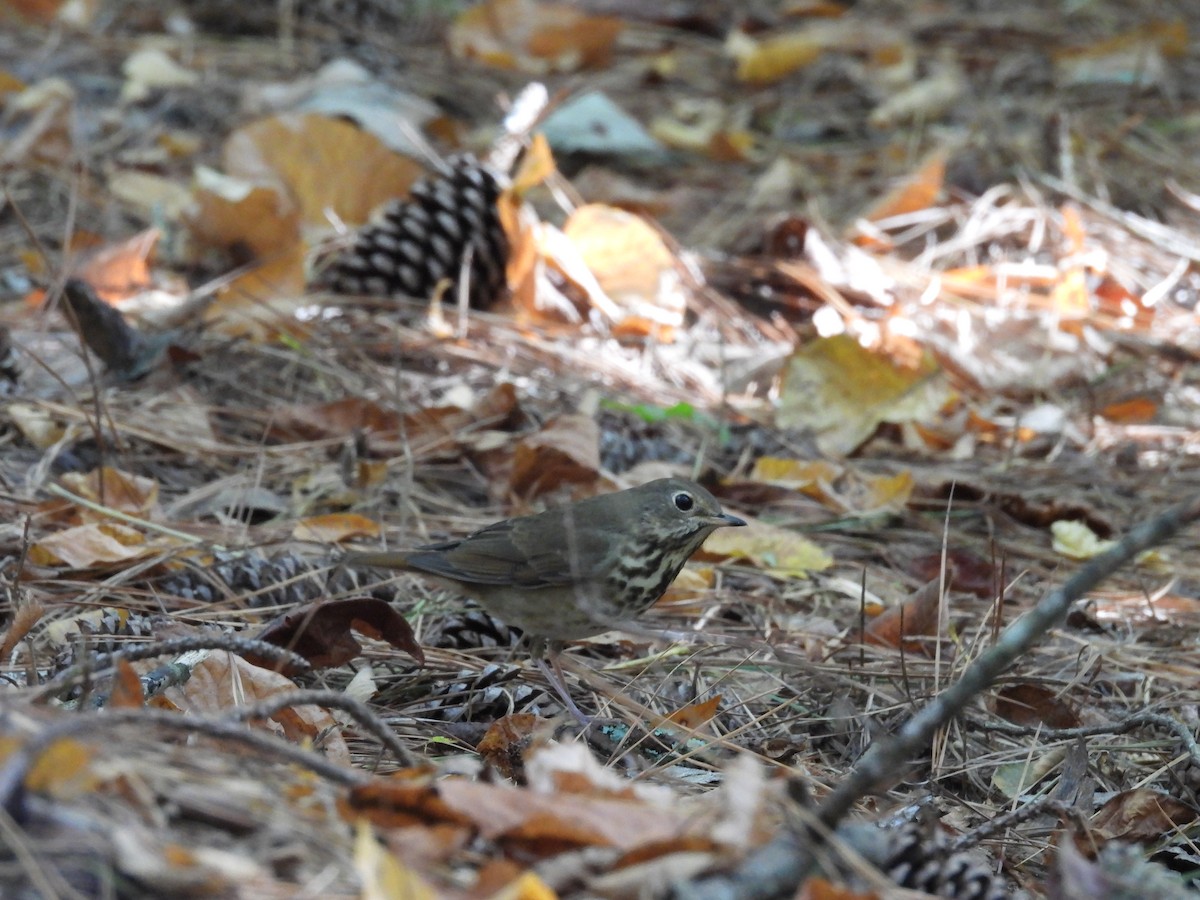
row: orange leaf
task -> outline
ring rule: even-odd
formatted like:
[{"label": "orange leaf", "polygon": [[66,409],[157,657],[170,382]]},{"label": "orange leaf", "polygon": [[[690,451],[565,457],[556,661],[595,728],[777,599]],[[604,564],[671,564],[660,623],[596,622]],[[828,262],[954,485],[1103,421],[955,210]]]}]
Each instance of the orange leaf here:
[{"label": "orange leaf", "polygon": [[[139,517],[147,517],[155,507],[158,497],[158,482],[152,478],[130,474],[114,468],[102,466],[86,474],[70,473],[64,474],[60,480],[62,485],[82,498],[115,510]],[[103,514],[81,508],[80,516],[84,519],[101,517],[104,521],[109,518]]]},{"label": "orange leaf", "polygon": [[456,57],[477,59],[499,68],[516,68],[541,74],[550,71],[571,71],[581,68],[598,68],[608,65],[613,46],[624,25],[616,18],[589,16],[567,4],[540,3],[535,0],[485,0],[463,11],[452,24],[447,38],[452,52]]},{"label": "orange leaf", "polygon": [[74,267],[74,275],[89,284],[101,298],[112,305],[142,291],[153,285],[149,265],[161,234],[157,228],[150,228],[120,243],[104,247]]},{"label": "orange leaf", "polygon": [[108,708],[141,708],[145,703],[145,696],[138,674],[127,660],[117,659],[116,670],[112,688],[107,703]]},{"label": "orange leaf", "polygon": [[1101,409],[1101,415],[1110,421],[1122,424],[1138,424],[1152,422],[1158,413],[1158,404],[1154,401],[1144,397],[1131,399],[1107,405]]},{"label": "orange leaf", "polygon": [[476,748],[481,757],[505,777],[515,781],[523,779],[524,767],[524,755],[531,745],[536,733],[545,727],[548,721],[529,713],[514,713],[494,721]]},{"label": "orange leaf", "polygon": [[298,540],[315,542],[325,544],[335,543],[353,537],[376,537],[380,530],[376,522],[366,517],[356,514],[338,513],[305,518],[297,522],[293,528],[293,537]]},{"label": "orange leaf", "polygon": [[25,786],[28,790],[47,794],[58,799],[67,799],[85,794],[93,790],[100,779],[90,767],[94,752],[83,743],[69,738],[63,738],[55,741],[36,758],[25,777]]},{"label": "orange leaf", "polygon": [[279,184],[296,205],[304,225],[327,227],[329,209],[350,226],[366,222],[372,210],[385,202],[403,196],[422,171],[421,165],[387,147],[378,137],[348,122],[316,114],[285,114],[249,124],[231,134],[222,150],[226,172],[259,184]]},{"label": "orange leaf", "polygon": [[675,724],[691,729],[696,729],[708,722],[716,715],[723,696],[718,694],[706,700],[694,703],[676,710],[668,715],[666,721]]},{"label": "orange leaf", "polygon": [[932,639],[939,635],[940,607],[940,581],[934,580],[917,591],[902,604],[891,607],[869,623],[863,636],[863,642],[870,645],[883,646],[899,649],[902,645],[906,651],[932,656]]},{"label": "orange leaf", "polygon": [[933,205],[943,188],[946,164],[948,153],[944,150],[939,150],[930,154],[915,171],[901,181],[890,191],[868,208],[861,216],[869,221],[879,222],[889,218],[923,210]]}]

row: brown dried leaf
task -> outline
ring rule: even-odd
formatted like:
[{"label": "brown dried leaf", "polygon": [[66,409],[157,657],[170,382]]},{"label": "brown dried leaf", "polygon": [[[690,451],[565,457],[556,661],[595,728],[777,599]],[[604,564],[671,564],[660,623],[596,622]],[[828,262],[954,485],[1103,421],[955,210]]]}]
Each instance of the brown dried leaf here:
[{"label": "brown dried leaf", "polygon": [[1109,799],[1094,816],[1091,822],[1095,835],[1101,839],[1149,842],[1173,833],[1195,821],[1198,814],[1196,808],[1173,796],[1147,787],[1122,792]]},{"label": "brown dried leaf", "polygon": [[133,528],[114,522],[84,524],[63,530],[39,540],[30,547],[28,558],[33,564],[43,566],[65,565],[74,569],[84,569],[105,563],[122,562],[142,558],[156,552],[156,547],[146,543],[145,535]]},{"label": "brown dried leaf", "polygon": [[589,416],[570,414],[555,418],[540,431],[521,440],[516,449],[509,484],[511,491],[519,496],[530,498],[555,490],[566,484],[586,484],[597,479],[600,468],[599,445],[599,425]]},{"label": "brown dried leaf", "polygon": [[[251,705],[258,701],[296,691],[296,685],[285,675],[257,665],[247,659],[228,653],[212,653],[194,667],[191,677],[186,684],[169,688],[163,695],[183,712],[219,714],[242,705]],[[338,723],[327,710],[310,704],[285,709],[272,716],[266,728],[298,743],[322,736],[321,750],[332,759],[349,764],[350,754]]]},{"label": "brown dried leaf", "polygon": [[[326,668],[341,665],[359,656],[362,648],[351,632],[355,631],[372,638],[386,641],[392,646],[408,653],[419,663],[424,664],[424,654],[405,618],[386,602],[378,598],[356,597],[308,604],[289,611],[272,621],[257,635],[258,639],[292,650],[308,660],[314,668]],[[266,666],[272,664],[263,659],[260,664]]]},{"label": "brown dried leaf", "polygon": [[543,729],[547,721],[535,715],[526,713],[515,713],[502,717],[494,722],[476,748],[482,758],[505,777],[515,782],[524,780],[524,756],[539,731]]},{"label": "brown dried leaf", "polygon": [[27,636],[31,630],[41,619],[47,610],[38,600],[26,600],[17,605],[9,623],[0,640],[0,658],[8,660],[17,644]]},{"label": "brown dried leaf", "polygon": [[1077,728],[1080,722],[1077,710],[1057,693],[1044,686],[1030,683],[1020,683],[1007,686],[996,692],[993,704],[993,712],[1002,718],[1019,725],[1043,725],[1053,728]]},{"label": "brown dried leaf", "polygon": [[[148,517],[154,509],[158,498],[158,482],[152,478],[131,474],[105,465],[85,474],[68,473],[61,476],[60,483],[70,491],[85,499],[112,509],[138,517]],[[83,520],[94,519],[108,521],[112,518],[82,507],[79,514]]]},{"label": "brown dried leaf", "polygon": [[448,808],[471,819],[486,838],[518,843],[537,853],[554,854],[570,847],[589,846],[609,846],[631,851],[647,844],[672,842],[688,831],[685,814],[677,810],[660,808],[636,799],[587,796],[573,793],[542,794],[495,785],[486,785],[461,779],[449,779],[440,784],[440,795]]},{"label": "brown dried leaf", "polygon": [[932,656],[932,639],[939,635],[940,597],[941,581],[934,580],[918,590],[902,604],[892,606],[868,624],[863,637],[863,642],[870,645],[882,646],[899,649],[902,644],[906,651]]}]

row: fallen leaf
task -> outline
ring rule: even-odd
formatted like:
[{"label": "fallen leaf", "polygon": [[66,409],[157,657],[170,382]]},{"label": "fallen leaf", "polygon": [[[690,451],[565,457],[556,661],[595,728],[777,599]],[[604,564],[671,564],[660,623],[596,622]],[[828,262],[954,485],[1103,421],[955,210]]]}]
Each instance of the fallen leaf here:
[{"label": "fallen leaf", "polygon": [[537,74],[574,71],[583,68],[601,68],[608,65],[613,45],[623,28],[620,20],[608,17],[592,16],[567,4],[544,3],[533,0],[485,0],[461,12],[451,25],[447,38],[452,53],[461,58],[474,59],[499,68],[516,69]]},{"label": "fallen leaf", "polygon": [[293,527],[292,535],[296,540],[327,544],[337,543],[348,538],[361,537],[376,537],[381,532],[378,523],[371,519],[357,514],[339,513],[310,517],[297,521]]},{"label": "fallen leaf", "polygon": [[83,742],[70,738],[60,738],[49,745],[34,759],[24,777],[24,786],[27,790],[47,795],[58,800],[66,800],[91,793],[101,781],[100,777],[91,767],[95,752]]},{"label": "fallen leaf", "polygon": [[996,692],[992,705],[995,714],[1011,722],[1021,725],[1042,725],[1052,728],[1077,728],[1080,723],[1078,712],[1056,692],[1044,686],[1030,683],[1018,683],[1005,686]]},{"label": "fallen leaf", "polygon": [[530,498],[556,490],[565,484],[591,483],[598,477],[601,466],[599,449],[600,435],[599,426],[591,416],[568,414],[554,419],[539,431],[522,439],[516,446],[509,483],[510,490],[518,496]]},{"label": "fallen leaf", "polygon": [[588,204],[575,210],[563,227],[563,232],[573,243],[584,263],[591,271],[603,294],[603,302],[597,295],[590,298],[597,309],[608,318],[618,336],[647,336],[666,342],[673,340],[675,332],[683,323],[687,302],[678,262],[658,231],[637,215],[601,204]]},{"label": "fallen leaf", "polygon": [[1004,763],[996,767],[991,776],[991,782],[994,788],[1007,798],[1015,798],[1026,794],[1030,789],[1056,770],[1069,755],[1066,747],[1059,746],[1043,750],[1035,754],[1030,758],[1023,758],[1010,763]]},{"label": "fallen leaf", "polygon": [[524,781],[524,756],[538,732],[545,728],[548,721],[529,713],[515,713],[496,719],[476,748],[481,757],[504,777],[516,782]]},{"label": "fallen leaf", "polygon": [[147,543],[143,533],[131,527],[113,522],[84,524],[51,534],[30,546],[29,560],[36,565],[45,566],[65,565],[74,569],[85,569],[105,563],[130,561],[148,556],[161,549]]},{"label": "fallen leaf", "polygon": [[355,825],[354,865],[361,887],[361,900],[437,900],[442,895],[421,877],[385,848],[375,836],[369,822],[361,818]]},{"label": "fallen leaf", "polygon": [[[410,626],[403,616],[384,600],[372,597],[354,597],[306,604],[288,611],[271,622],[257,635],[257,639],[290,649],[304,658],[316,669],[339,666],[361,655],[362,647],[353,635],[352,630],[374,639],[387,641],[390,645],[409,654],[420,664],[424,664],[424,654]],[[261,660],[261,666],[274,666],[269,661]],[[246,659],[256,659],[250,653]]]},{"label": "fallen leaf", "polygon": [[106,704],[107,708],[142,708],[145,704],[145,698],[140,679],[132,664],[123,659],[117,659],[112,687]]},{"label": "fallen leaf", "polygon": [[931,154],[910,174],[861,214],[861,218],[871,222],[877,222],[926,209],[933,205],[943,189],[948,152],[940,149]]},{"label": "fallen leaf", "polygon": [[901,604],[891,606],[867,624],[863,639],[866,644],[894,648],[929,656],[933,656],[933,642],[941,633],[939,626],[941,615],[941,584],[939,580],[934,580],[917,590]]},{"label": "fallen leaf", "polygon": [[[212,652],[193,667],[189,681],[169,688],[162,695],[186,714],[219,714],[296,690],[296,684],[283,673],[257,665],[246,658],[225,652]],[[332,760],[349,765],[350,755],[341,727],[328,710],[312,705],[301,705],[284,709],[272,715],[262,727],[297,743],[312,741],[318,736],[322,737],[321,751]]]},{"label": "fallen leaf", "polygon": [[776,82],[790,74],[815,62],[827,46],[821,32],[813,30],[802,30],[775,36],[762,41],[756,41],[741,36],[746,43],[734,50],[738,60],[735,77],[741,82],[760,85]]},{"label": "fallen leaf", "polygon": [[1092,834],[1103,840],[1114,840],[1148,842],[1170,835],[1196,821],[1198,814],[1194,807],[1180,799],[1152,788],[1137,788],[1119,793],[1109,799],[1091,819]]},{"label": "fallen leaf", "polygon": [[868,350],[847,334],[812,341],[793,354],[787,366],[776,419],[781,428],[809,428],[815,432],[815,440],[823,453],[833,456],[847,455],[870,437],[881,423],[919,422],[931,419],[950,397],[949,390],[936,363],[929,356],[914,366],[904,366],[885,355]]},{"label": "fallen leaf", "polygon": [[222,150],[223,166],[228,174],[260,185],[278,185],[296,208],[302,225],[328,231],[330,211],[350,226],[365,224],[373,210],[389,201],[407,196],[410,186],[424,171],[419,164],[387,147],[378,137],[346,121],[321,115],[288,113],[253,122],[231,133]]},{"label": "fallen leaf", "polygon": [[1106,405],[1100,410],[1100,414],[1109,421],[1120,424],[1144,424],[1154,421],[1158,414],[1159,408],[1158,403],[1148,398],[1140,397]]},{"label": "fallen leaf", "polygon": [[744,559],[765,570],[781,577],[806,577],[809,573],[822,571],[832,565],[833,560],[824,550],[793,531],[757,521],[750,521],[747,528],[719,529],[709,536],[700,552],[700,556],[734,559]]},{"label": "fallen leaf", "polygon": [[[79,496],[102,506],[138,517],[149,517],[155,508],[158,500],[158,482],[153,478],[131,474],[105,465],[86,473],[66,473],[59,479],[62,486]],[[102,513],[81,509],[80,514],[83,519],[99,519],[106,521],[111,518]]]},{"label": "fallen leaf", "polygon": [[706,700],[700,701],[678,709],[669,714],[664,721],[666,723],[678,725],[691,730],[699,728],[712,720],[717,713],[723,696],[718,694],[713,696]]},{"label": "fallen leaf", "polygon": [[152,286],[150,265],[162,233],[156,228],[150,228],[116,244],[106,245],[94,251],[73,266],[73,275],[89,284],[104,301],[115,304]]}]

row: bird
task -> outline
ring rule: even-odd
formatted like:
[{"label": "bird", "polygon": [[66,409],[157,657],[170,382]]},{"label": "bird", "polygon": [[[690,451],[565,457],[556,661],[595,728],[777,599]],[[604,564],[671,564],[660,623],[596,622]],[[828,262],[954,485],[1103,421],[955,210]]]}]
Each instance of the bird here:
[{"label": "bird", "polygon": [[584,719],[567,692],[557,658],[565,643],[622,627],[652,606],[664,593],[690,557],[716,528],[747,525],[745,521],[723,511],[718,500],[700,484],[673,476],[534,514],[504,519],[461,538],[405,550],[353,552],[343,558],[343,565],[403,570],[435,578],[478,603],[489,613],[524,632],[535,663],[546,654],[554,665],[555,687],[574,713]]}]

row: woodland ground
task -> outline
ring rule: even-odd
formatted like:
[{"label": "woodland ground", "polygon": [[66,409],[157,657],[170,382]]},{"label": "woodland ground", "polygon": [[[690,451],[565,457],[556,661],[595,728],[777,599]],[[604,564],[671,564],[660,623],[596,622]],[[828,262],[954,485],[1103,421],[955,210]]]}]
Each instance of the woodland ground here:
[{"label": "woodland ground", "polygon": [[[3,570],[0,706],[0,880],[3,896],[654,896],[737,866],[848,776],[868,745],[927,703],[1011,623],[1111,540],[1199,491],[1200,23],[1188,2],[758,4],[736,16],[721,4],[667,4],[656,19],[624,2],[553,12],[509,1],[475,14],[430,3],[96,3],[0,5],[0,321],[9,351],[0,383],[0,560]],[[1187,896],[1168,872],[1194,873],[1198,772],[1200,575],[1195,527],[1111,578],[855,811],[857,819],[896,825],[919,815],[972,851],[1012,895],[1114,897],[1124,876],[1145,896]],[[433,584],[338,569],[343,548],[431,541],[553,504],[670,473],[697,476],[752,527],[719,533],[635,634],[606,634],[566,654],[576,700],[612,724],[580,734],[508,630]],[[416,133],[439,153],[494,146],[508,99],[541,80],[556,108],[598,90],[646,130],[627,129],[611,110],[574,112],[510,192],[511,298],[487,310],[459,310],[454,299],[338,297],[303,284],[338,229],[403,191],[419,167],[396,149]],[[827,871],[826,896],[895,895],[866,865]],[[336,59],[357,62],[352,98],[316,73]],[[72,276],[95,292],[78,307],[62,298]]]}]

